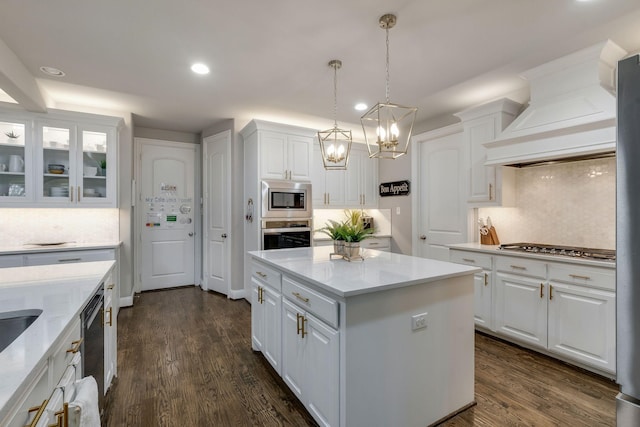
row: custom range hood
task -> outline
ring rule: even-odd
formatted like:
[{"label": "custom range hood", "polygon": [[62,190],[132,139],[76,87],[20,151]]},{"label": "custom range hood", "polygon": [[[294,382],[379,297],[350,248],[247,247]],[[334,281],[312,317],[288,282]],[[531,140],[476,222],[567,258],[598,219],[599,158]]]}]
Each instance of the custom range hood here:
[{"label": "custom range hood", "polygon": [[484,144],[487,149],[487,165],[498,165],[521,166],[550,161],[584,158],[614,153],[616,144],[616,111],[615,82],[617,61],[625,56],[626,52],[610,40],[534,68],[521,75],[529,81],[531,94],[529,105],[495,140]]}]

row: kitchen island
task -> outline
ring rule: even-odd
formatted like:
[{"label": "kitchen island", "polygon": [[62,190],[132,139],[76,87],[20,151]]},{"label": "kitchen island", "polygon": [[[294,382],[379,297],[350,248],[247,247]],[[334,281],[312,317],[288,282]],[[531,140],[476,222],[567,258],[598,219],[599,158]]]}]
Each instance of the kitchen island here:
[{"label": "kitchen island", "polygon": [[474,356],[473,277],[479,268],[373,250],[363,250],[364,260],[348,262],[342,259],[330,259],[331,246],[251,252],[252,347],[261,352],[321,426],[424,426],[436,423],[474,404]]}]

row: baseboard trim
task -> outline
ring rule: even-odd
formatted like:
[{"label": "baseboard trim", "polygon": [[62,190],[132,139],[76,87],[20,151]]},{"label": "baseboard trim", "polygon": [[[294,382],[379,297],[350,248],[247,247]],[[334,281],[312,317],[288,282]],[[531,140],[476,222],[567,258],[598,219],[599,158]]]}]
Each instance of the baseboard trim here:
[{"label": "baseboard trim", "polygon": [[243,289],[239,289],[241,290],[230,290],[228,297],[229,299],[233,299],[233,300],[245,298],[245,290]]},{"label": "baseboard trim", "polygon": [[119,301],[120,301],[120,307],[128,307],[133,306],[133,296],[129,296],[125,297],[121,297]]}]

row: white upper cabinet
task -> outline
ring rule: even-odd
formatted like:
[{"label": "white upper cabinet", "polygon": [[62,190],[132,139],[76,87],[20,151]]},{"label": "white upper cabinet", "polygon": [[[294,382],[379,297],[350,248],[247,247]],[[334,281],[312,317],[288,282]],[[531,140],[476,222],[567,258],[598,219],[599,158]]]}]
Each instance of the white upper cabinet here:
[{"label": "white upper cabinet", "polygon": [[15,113],[0,111],[0,126],[5,134],[12,131],[20,137],[0,145],[0,206],[18,206],[41,207],[47,206],[68,207],[117,207],[117,175],[116,158],[118,129],[122,120],[117,118],[65,112],[53,112],[46,114]]},{"label": "white upper cabinet", "polygon": [[485,166],[487,159],[487,149],[484,144],[495,140],[508,124],[512,122],[520,109],[521,105],[508,99],[504,99],[472,108],[456,114],[462,120],[463,128],[463,135],[468,148],[469,168],[470,176],[468,201],[476,206],[509,206],[515,204],[515,174],[513,169],[505,167]]},{"label": "white upper cabinet", "polygon": [[319,145],[314,147],[313,172],[312,179],[314,199],[313,197],[314,208],[377,208],[378,204],[377,190],[378,180],[378,160],[369,159],[366,147],[358,147],[362,144],[353,144],[352,146],[347,170],[334,170],[326,171],[323,166]]},{"label": "white upper cabinet", "polygon": [[[258,179],[279,179],[297,181],[310,181],[313,154],[312,149],[315,134],[315,130],[256,120],[252,120],[241,132],[245,143],[245,168],[259,168]],[[251,153],[247,154],[246,150],[252,150],[257,153],[257,165],[248,159],[254,158]]]}]

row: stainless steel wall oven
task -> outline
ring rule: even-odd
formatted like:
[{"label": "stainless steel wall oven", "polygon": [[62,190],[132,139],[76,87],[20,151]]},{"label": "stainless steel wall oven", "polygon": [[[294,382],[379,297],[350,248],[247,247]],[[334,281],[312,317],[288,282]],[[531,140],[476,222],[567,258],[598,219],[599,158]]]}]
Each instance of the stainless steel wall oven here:
[{"label": "stainless steel wall oven", "polygon": [[272,220],[262,220],[262,250],[304,247],[311,247],[312,219],[307,219],[293,220],[289,219],[276,219]]}]

